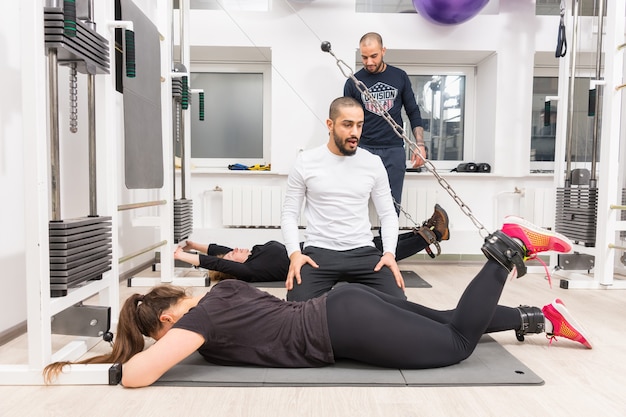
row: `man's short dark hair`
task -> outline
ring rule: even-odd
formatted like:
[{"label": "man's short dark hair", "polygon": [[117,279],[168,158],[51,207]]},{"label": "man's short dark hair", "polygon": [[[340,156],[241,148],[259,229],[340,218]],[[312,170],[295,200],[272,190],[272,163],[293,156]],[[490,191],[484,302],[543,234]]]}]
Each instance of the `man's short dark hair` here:
[{"label": "man's short dark hair", "polygon": [[335,121],[339,114],[341,108],[348,107],[357,107],[362,108],[361,104],[355,99],[351,97],[339,97],[334,99],[330,106],[329,113],[329,118],[334,121]]},{"label": "man's short dark hair", "polygon": [[382,46],[383,45],[383,41],[381,35],[375,32],[368,32],[362,36],[359,42],[359,44],[361,44],[369,40],[373,40],[375,41]]}]

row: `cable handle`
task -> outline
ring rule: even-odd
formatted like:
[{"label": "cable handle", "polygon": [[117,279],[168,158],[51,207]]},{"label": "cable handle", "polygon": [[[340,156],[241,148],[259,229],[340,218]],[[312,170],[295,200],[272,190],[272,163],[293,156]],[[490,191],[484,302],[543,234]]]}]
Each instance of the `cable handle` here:
[{"label": "cable handle", "polygon": [[136,58],[135,39],[135,35],[134,30],[124,29],[125,41],[125,56],[126,70],[126,74],[128,78],[136,78]]},{"label": "cable handle", "polygon": [[186,76],[182,76],[182,93],[181,100],[182,108],[183,110],[187,110],[189,105],[189,89],[188,76],[184,75]]},{"label": "cable handle", "polygon": [[205,120],[204,115],[205,111],[204,92],[200,92],[198,93],[199,99],[199,119],[200,121],[204,121]]},{"label": "cable handle", "polygon": [[76,7],[75,0],[64,0],[63,4],[64,26],[64,34],[69,37],[76,37]]},{"label": "cable handle", "polygon": [[190,89],[189,92],[191,94],[198,94],[199,108],[199,119],[200,121],[204,121],[205,105],[205,100],[204,89]]}]

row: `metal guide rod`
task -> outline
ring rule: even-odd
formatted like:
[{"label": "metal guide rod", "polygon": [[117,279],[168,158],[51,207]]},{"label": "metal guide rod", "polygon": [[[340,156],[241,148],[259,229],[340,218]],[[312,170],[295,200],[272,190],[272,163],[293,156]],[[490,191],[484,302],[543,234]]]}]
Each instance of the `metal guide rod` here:
[{"label": "metal guide rod", "polygon": [[[178,101],[174,99],[176,121],[175,132],[175,139],[180,145],[180,158],[181,198],[186,199],[186,189],[185,136],[185,123],[184,106]],[[174,55],[174,42],[171,43],[172,69],[172,77],[180,78],[182,83],[183,77],[189,77],[189,70],[185,64],[185,35],[184,31],[185,23],[185,14],[183,2],[180,0],[178,9],[179,11],[179,51],[178,62],[184,71],[176,72],[176,61]],[[172,191],[173,197],[176,200],[176,181],[174,176]],[[174,153],[173,164],[174,174],[176,171],[176,158]],[[172,19],[171,29],[172,31],[172,40],[174,35],[174,19]],[[186,95],[184,81],[181,94]]]},{"label": "metal guide rod", "polygon": [[181,182],[181,198],[184,199],[186,198],[186,182],[185,178],[186,174],[186,170],[185,155],[186,155],[185,148],[185,118],[181,105],[180,110],[181,108],[180,138],[181,138],[180,142],[181,148],[180,155],[180,159],[181,171],[180,175],[181,179],[180,184]]},{"label": "metal guide rod", "polygon": [[[181,148],[180,157],[181,174],[180,172],[181,184],[181,199],[186,199],[186,162],[185,158],[186,154],[185,149],[185,139],[186,121],[183,110],[186,104],[181,106],[180,121],[180,144]],[[183,5],[183,1],[179,1],[179,56],[181,65],[185,66],[187,72],[190,72],[190,68],[186,68],[185,43],[185,6]],[[183,98],[187,92],[182,91]],[[183,82],[183,90],[185,89],[185,85]]]},{"label": "metal guide rod", "polygon": [[[600,132],[600,123],[602,108],[602,97],[604,89],[602,84],[596,84],[595,87],[596,91],[595,98],[595,103],[593,126],[593,134],[591,162],[591,178],[590,187],[596,187],[596,171],[598,143]],[[596,81],[600,81],[602,74],[601,70],[602,68],[602,43],[603,39],[604,7],[605,0],[599,0],[598,11],[598,28],[596,54],[596,68],[595,77]]]},{"label": "metal guide rod", "polygon": [[172,73],[174,70],[174,65],[175,61],[174,52],[175,47],[173,38],[174,34],[174,22],[173,15],[174,11],[173,2],[172,3],[172,11],[171,9],[172,15],[170,31],[171,30],[170,36],[171,40],[170,45],[171,68]]},{"label": "metal guide rod", "polygon": [[59,142],[58,104],[59,103],[58,94],[58,61],[56,48],[49,48],[48,53],[49,93],[49,102],[50,144],[50,160],[51,170],[50,174],[51,182],[51,221],[61,221],[61,209],[60,204],[61,200],[60,181],[60,165]]},{"label": "metal guide rod", "polygon": [[85,23],[93,30],[95,30],[94,13],[95,9],[94,8],[94,0],[88,0],[88,5],[87,3],[88,9],[88,19]]},{"label": "metal guide rod", "polygon": [[88,148],[89,170],[89,216],[94,217],[98,216],[97,211],[97,175],[96,170],[97,166],[96,149],[96,135],[95,86],[95,74],[88,74],[87,78],[88,96]]},{"label": "metal guide rod", "polygon": [[[87,75],[88,101],[88,153],[89,175],[89,216],[94,217],[98,216],[97,211],[97,177],[96,136],[96,106],[95,75],[90,73]],[[96,27],[94,20],[94,5],[93,0],[88,0],[88,12],[87,23],[91,29],[95,31]]]},{"label": "metal guide rod", "polygon": [[626,205],[609,205],[610,209],[621,210],[626,210]]},{"label": "metal guide rod", "polygon": [[565,186],[568,187],[571,185],[571,180],[570,176],[571,172],[571,159],[573,136],[573,130],[574,96],[574,92],[576,73],[576,60],[577,50],[579,15],[579,0],[573,0],[574,4],[574,13],[573,17],[574,23],[572,40],[571,59],[569,86],[568,113],[566,138],[566,171]]},{"label": "metal guide rod", "polygon": [[172,165],[174,176],[173,174],[172,189],[172,197],[174,201],[176,198],[176,180],[175,175],[177,166],[176,165],[176,157],[177,145],[180,140],[180,129],[181,109],[180,111],[181,104],[177,100],[173,98],[172,101],[173,102],[175,118],[176,118],[174,125],[173,152]]},{"label": "metal guide rod", "polygon": [[166,245],[168,242],[167,240],[163,240],[157,243],[156,243],[138,251],[134,252],[130,254],[119,258],[118,263],[120,264],[146,253],[151,251],[162,246]]},{"label": "metal guide rod", "polygon": [[179,59],[181,64],[185,65],[184,42],[184,24],[185,26],[184,17],[184,10],[183,1],[187,0],[180,0],[179,3]]},{"label": "metal guide rod", "polygon": [[157,200],[153,201],[150,201],[137,203],[133,203],[121,205],[118,205],[117,211],[121,211],[130,210],[134,209],[154,206],[163,205],[167,203],[167,201],[165,200]]},{"label": "metal guide rod", "polygon": [[[460,208],[463,213],[469,217],[472,222],[478,229],[479,233],[482,237],[486,237],[490,234],[484,226],[473,214],[470,208],[467,206],[444,178],[440,176],[433,164],[423,156],[415,143],[409,139],[402,127],[395,122],[391,116],[378,101],[371,94],[363,83],[355,77],[351,68],[343,61],[337,58],[332,51],[330,42],[324,41],[321,45],[322,51],[327,52],[335,58],[337,66],[345,77],[352,80],[359,91],[367,97],[379,113],[391,126],[396,134],[406,143],[410,150],[422,160],[425,166],[436,178],[443,189],[450,195]],[[410,215],[403,210],[401,206],[394,202],[407,217],[415,224]]]},{"label": "metal guide rod", "polygon": [[[173,110],[175,117],[173,129],[173,144],[172,167],[173,176],[172,183],[172,196],[173,202],[176,198],[176,158],[177,144],[180,140],[180,125],[181,113],[180,108],[181,104],[173,96],[172,98]],[[171,69],[170,74],[171,74],[170,83],[172,85],[176,68],[175,50],[174,33],[174,6],[172,1],[172,10],[171,8],[172,15],[170,31],[170,35],[171,39],[170,46]],[[179,1],[179,11],[182,16],[182,5]],[[182,85],[182,78],[181,83]]]}]

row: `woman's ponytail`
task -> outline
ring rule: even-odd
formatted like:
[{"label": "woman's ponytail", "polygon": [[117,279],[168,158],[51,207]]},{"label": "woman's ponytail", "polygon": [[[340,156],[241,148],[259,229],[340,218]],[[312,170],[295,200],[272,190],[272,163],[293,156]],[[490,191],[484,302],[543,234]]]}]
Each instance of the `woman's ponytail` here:
[{"label": "woman's ponytail", "polygon": [[97,356],[75,362],[65,361],[51,363],[43,369],[44,382],[51,383],[62,371],[64,366],[74,364],[115,363],[124,363],[136,354],[142,351],[145,346],[144,336],[152,337],[161,327],[160,318],[161,313],[188,295],[183,288],[163,285],[153,288],[148,294],[133,294],[125,301],[120,311],[116,334],[111,353]]}]

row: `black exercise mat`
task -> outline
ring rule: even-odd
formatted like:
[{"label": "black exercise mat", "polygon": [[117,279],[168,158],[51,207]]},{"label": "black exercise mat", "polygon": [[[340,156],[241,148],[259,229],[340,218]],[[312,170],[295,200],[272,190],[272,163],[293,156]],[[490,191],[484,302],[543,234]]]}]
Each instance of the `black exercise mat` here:
[{"label": "black exercise mat", "polygon": [[415,272],[410,270],[400,270],[402,275],[405,283],[405,288],[431,288],[432,286]]},{"label": "black exercise mat", "polygon": [[[402,269],[401,273],[404,279],[406,288],[431,288],[432,286],[413,271],[403,270]],[[249,283],[252,285],[259,288],[284,288],[284,281],[275,281],[273,282],[259,282]]]},{"label": "black exercise mat", "polygon": [[161,386],[247,386],[251,387],[270,386],[449,386],[528,385],[543,385],[543,380],[489,336],[484,335],[471,357],[458,364],[441,368],[421,370],[409,370],[380,368],[352,361],[340,361],[331,366],[319,368],[301,368],[293,369],[235,366],[231,367],[214,365],[203,360],[199,354],[195,353],[162,376],[154,385]]}]

